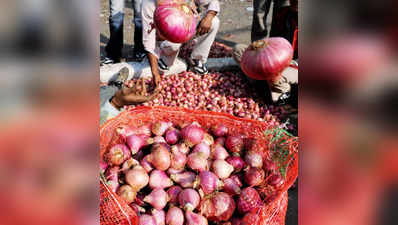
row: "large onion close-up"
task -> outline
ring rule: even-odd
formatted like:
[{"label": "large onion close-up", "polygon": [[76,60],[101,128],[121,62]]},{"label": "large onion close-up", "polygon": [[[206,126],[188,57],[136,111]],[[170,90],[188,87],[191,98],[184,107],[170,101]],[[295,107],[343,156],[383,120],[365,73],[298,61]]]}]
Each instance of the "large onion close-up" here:
[{"label": "large onion close-up", "polygon": [[256,41],[251,44],[246,50],[242,56],[240,65],[243,72],[248,76],[253,79],[258,80],[268,80],[272,81],[276,80],[281,76],[281,72],[289,65],[293,57],[293,49],[291,44],[285,39],[281,37],[273,37]]},{"label": "large onion close-up", "polygon": [[182,1],[167,1],[162,4],[158,5],[155,11],[154,16],[154,20],[157,31],[162,37],[171,42],[176,43],[184,43],[191,39],[195,35],[196,31],[197,21],[191,9],[187,4]]}]

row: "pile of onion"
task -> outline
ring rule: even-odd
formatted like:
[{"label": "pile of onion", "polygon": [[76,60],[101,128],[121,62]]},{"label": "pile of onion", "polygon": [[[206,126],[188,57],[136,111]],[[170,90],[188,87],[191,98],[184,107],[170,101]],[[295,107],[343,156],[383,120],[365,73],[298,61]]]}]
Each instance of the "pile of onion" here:
[{"label": "pile of onion", "polygon": [[183,43],[188,41],[195,35],[196,31],[197,22],[194,14],[188,4],[182,1],[163,1],[161,5],[159,3],[154,13],[154,20],[157,31],[162,37],[171,42],[176,43]]},{"label": "pile of onion", "polygon": [[126,126],[115,129],[121,143],[111,146],[104,154],[100,168],[106,179],[109,187],[138,213],[140,225],[185,225],[232,224],[241,224],[243,218],[249,218],[253,210],[263,206],[267,202],[275,197],[275,193],[283,187],[285,182],[275,163],[258,151],[255,144],[247,144],[249,139],[243,135],[231,132],[229,128],[223,124],[218,124],[206,129],[196,122],[188,124],[175,124],[165,121],[159,121],[137,128]]},{"label": "pile of onion", "polygon": [[243,72],[248,76],[253,79],[258,80],[264,80],[275,81],[279,79],[283,70],[288,67],[293,57],[294,52],[291,44],[286,39],[279,37],[273,37],[256,41],[251,44],[246,50],[242,56],[240,65]]}]

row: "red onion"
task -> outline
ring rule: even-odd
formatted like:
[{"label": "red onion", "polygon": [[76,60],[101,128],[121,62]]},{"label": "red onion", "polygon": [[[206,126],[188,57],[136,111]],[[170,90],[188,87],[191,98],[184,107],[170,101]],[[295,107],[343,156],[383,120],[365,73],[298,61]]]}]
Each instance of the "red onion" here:
[{"label": "red onion", "polygon": [[179,194],[182,190],[183,189],[179,186],[174,186],[170,187],[167,191],[167,193],[170,199],[169,202],[175,205],[178,203],[178,196]]},{"label": "red onion", "polygon": [[180,138],[180,131],[179,131],[176,129],[171,127],[171,128],[168,129],[165,134],[165,139],[168,144],[172,145],[177,143]]},{"label": "red onion", "polygon": [[258,152],[252,151],[250,151],[246,153],[245,157],[245,161],[248,165],[252,167],[256,167],[261,168],[263,166],[263,162],[262,155]]},{"label": "red onion", "polygon": [[154,217],[146,214],[144,214],[140,216],[139,219],[139,225],[156,225],[156,222]]},{"label": "red onion", "polygon": [[131,159],[125,161],[122,166],[121,171],[123,171],[124,175],[125,174],[132,168],[138,165],[139,165],[138,161],[132,158],[129,158]]},{"label": "red onion", "polygon": [[200,202],[200,197],[198,193],[193,189],[185,189],[181,191],[178,197],[180,206],[181,207],[185,210],[188,211],[192,211],[197,208]]},{"label": "red onion", "polygon": [[153,139],[154,144],[165,143],[167,143],[164,137],[162,136],[155,136]]},{"label": "red onion", "polygon": [[146,145],[147,145],[147,143],[143,136],[135,135],[131,135],[126,138],[126,140],[127,144],[130,149],[130,150],[133,155],[137,153],[140,149]]},{"label": "red onion", "polygon": [[107,161],[109,164],[117,166],[120,165],[126,160],[131,157],[130,151],[128,150],[127,146],[126,146],[122,144],[117,144],[111,148],[105,156]]},{"label": "red onion", "polygon": [[206,145],[210,146],[214,144],[214,139],[210,134],[206,133],[204,133],[203,143],[208,144]]},{"label": "red onion", "polygon": [[263,163],[263,168],[264,170],[269,172],[273,172],[277,171],[278,168],[276,164],[273,162],[267,159],[265,159]]},{"label": "red onion", "polygon": [[231,217],[236,207],[235,203],[231,196],[226,193],[222,192],[219,192],[210,198],[203,201],[202,201],[200,209],[200,213],[206,217],[209,221],[213,221],[217,222],[224,221],[228,221]]},{"label": "red onion", "polygon": [[163,189],[157,188],[144,198],[144,201],[148,203],[154,207],[155,209],[162,210],[166,205],[169,200],[169,196],[168,195]]},{"label": "red onion", "polygon": [[186,145],[182,143],[182,144],[173,145],[172,148],[172,152],[174,147],[175,148],[179,150],[178,151],[184,154],[188,154],[188,153],[190,150]]},{"label": "red onion", "polygon": [[184,223],[184,215],[183,211],[180,208],[173,206],[171,207],[170,207],[167,213],[166,218],[166,224],[169,225],[183,225]]},{"label": "red onion", "polygon": [[250,186],[257,186],[261,184],[264,180],[265,174],[263,170],[259,168],[253,167],[252,167],[246,171],[245,176],[245,182]]},{"label": "red onion", "polygon": [[116,193],[117,188],[119,187],[118,176],[119,171],[119,167],[115,166],[115,167],[110,168],[105,175],[107,179],[107,184],[110,188],[112,191]]},{"label": "red onion", "polygon": [[223,179],[224,187],[223,185],[223,190],[229,194],[233,195],[237,195],[241,193],[241,191],[240,187],[242,187],[242,184],[238,176],[235,175],[231,176],[231,177],[224,180]]},{"label": "red onion", "polygon": [[161,144],[156,144],[152,146],[151,153],[147,159],[147,161],[151,163],[156,169],[164,171],[167,170],[170,166],[171,162],[170,155],[169,151],[165,145]]},{"label": "red onion", "polygon": [[212,165],[212,171],[221,179],[225,179],[229,177],[233,171],[234,170],[233,166],[229,164],[224,160],[215,160]]},{"label": "red onion", "polygon": [[218,124],[214,126],[213,126],[211,130],[212,130],[212,132],[216,137],[220,137],[224,136],[228,134],[228,128],[223,124]]},{"label": "red onion", "polygon": [[195,171],[196,171],[200,172],[208,169],[208,165],[206,155],[200,152],[196,152],[198,153],[193,153],[188,156],[187,163],[188,167]]},{"label": "red onion", "polygon": [[184,167],[183,169],[175,169],[170,167],[167,171],[167,172],[169,175],[182,173],[184,171]]},{"label": "red onion", "polygon": [[191,39],[195,35],[197,22],[195,17],[192,11],[189,6],[185,3],[181,1],[173,4],[158,5],[154,13],[154,20],[156,28],[160,35],[167,40],[174,43],[184,43]]},{"label": "red onion", "polygon": [[192,153],[201,152],[207,157],[205,158],[209,158],[210,154],[210,149],[209,145],[203,142],[198,144],[194,147],[194,148],[192,152]]},{"label": "red onion", "polygon": [[225,160],[228,156],[229,158],[229,155],[226,149],[220,145],[216,144],[212,146],[211,151],[211,159],[217,160],[218,159]]},{"label": "red onion", "polygon": [[129,185],[123,185],[117,190],[117,194],[123,198],[128,204],[133,203],[136,197],[137,192],[133,190],[133,188]]},{"label": "red onion", "polygon": [[231,156],[226,159],[226,161],[234,167],[234,171],[236,172],[240,172],[246,165],[246,164],[242,158],[238,156]]},{"label": "red onion", "polygon": [[116,128],[116,133],[119,134],[123,141],[125,141],[127,137],[128,136],[133,135],[137,133],[136,130],[136,128],[126,125],[122,125],[122,126]]},{"label": "red onion", "polygon": [[195,173],[188,171],[185,172],[177,174],[174,174],[170,175],[170,177],[173,181],[177,183],[184,188],[188,188],[193,187],[193,182],[195,181],[196,177]]},{"label": "red onion", "polygon": [[198,214],[194,213],[190,211],[186,211],[185,214],[186,221],[186,225],[208,225],[208,222],[206,218],[205,217]]},{"label": "red onion", "polygon": [[272,174],[274,175],[271,175],[268,179],[269,184],[275,187],[279,188],[283,186],[284,182],[284,180],[281,175],[277,174]]},{"label": "red onion", "polygon": [[135,166],[133,169],[128,171],[125,176],[126,176],[126,182],[134,189],[132,190],[138,191],[147,185],[149,181],[149,177],[145,170],[140,166]]},{"label": "red onion", "polygon": [[218,144],[222,146],[226,145],[225,144],[225,142],[226,138],[224,137],[220,137],[216,139],[214,144]]},{"label": "red onion", "polygon": [[242,190],[237,201],[237,207],[239,212],[241,213],[245,213],[251,210],[260,206],[261,204],[261,199],[258,193],[254,188],[250,187],[249,187]]},{"label": "red onion", "polygon": [[144,201],[145,196],[141,193],[138,192],[135,199],[135,203],[140,206],[142,207],[146,205],[146,203]]},{"label": "red onion", "polygon": [[141,215],[139,214],[144,213],[146,212],[145,208],[142,207],[135,203],[131,203],[133,204],[130,204],[131,208],[138,214],[136,215]]},{"label": "red onion", "polygon": [[157,225],[165,225],[166,214],[165,213],[163,210],[152,209],[152,215],[155,220],[156,224]]},{"label": "red onion", "polygon": [[201,188],[205,194],[209,194],[221,188],[223,184],[222,183],[214,173],[207,171],[203,171],[199,173],[197,184],[194,184],[195,187],[198,183],[199,186],[199,183]]},{"label": "red onion", "polygon": [[[241,225],[241,219],[237,218],[232,218],[231,223],[231,225]],[[249,224],[252,225],[257,224],[255,223],[251,223],[253,224]]]},{"label": "red onion", "polygon": [[152,189],[159,188],[163,188],[161,189],[167,188],[173,185],[173,184],[172,180],[168,177],[164,171],[157,170],[153,170],[150,175],[149,182],[150,189],[151,187]]},{"label": "red onion", "polygon": [[188,147],[192,147],[197,144],[198,144],[203,141],[204,136],[204,132],[202,128],[195,124],[191,124],[185,127],[181,130],[181,134],[183,138],[185,143]]},{"label": "red onion", "polygon": [[181,170],[184,169],[187,162],[187,156],[184,154],[180,152],[178,148],[173,148],[172,146],[171,152],[172,150],[171,159],[171,163],[170,167],[177,170]]},{"label": "red onion", "polygon": [[254,209],[252,212],[249,212],[245,214],[240,223],[240,225],[250,225],[257,224],[258,220],[259,220],[259,216]]},{"label": "red onion", "polygon": [[289,65],[292,59],[293,55],[293,49],[290,43],[285,38],[278,37],[271,38],[260,40],[253,42],[246,50],[242,56],[240,65],[243,72],[248,76],[253,79],[258,80],[268,80],[273,81],[277,80],[281,76],[281,72]]},{"label": "red onion", "polygon": [[141,161],[140,165],[144,168],[147,173],[151,172],[153,169],[152,165],[150,165],[152,164],[148,162],[148,157],[149,159],[150,155],[146,155]]},{"label": "red onion", "polygon": [[163,121],[158,121],[160,122],[156,122],[152,124],[152,126],[151,130],[154,135],[159,136],[163,136],[168,128],[172,126],[172,123]]},{"label": "red onion", "polygon": [[242,138],[241,137],[236,135],[234,136],[231,135],[226,138],[225,145],[228,150],[234,153],[240,154],[244,146],[244,142]]}]

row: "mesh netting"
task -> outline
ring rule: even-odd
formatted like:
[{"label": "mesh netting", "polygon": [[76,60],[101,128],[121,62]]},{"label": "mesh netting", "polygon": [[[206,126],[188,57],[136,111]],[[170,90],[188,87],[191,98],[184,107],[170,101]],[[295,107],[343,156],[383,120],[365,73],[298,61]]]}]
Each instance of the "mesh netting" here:
[{"label": "mesh netting", "polygon": [[[230,133],[242,134],[247,138],[256,140],[253,144],[255,148],[263,152],[265,157],[277,160],[280,169],[285,177],[285,184],[279,189],[274,191],[274,196],[273,200],[266,203],[264,207],[257,209],[259,219],[256,225],[261,225],[265,224],[276,225],[284,224],[287,206],[287,191],[294,183],[298,175],[298,140],[282,130],[269,126],[267,123],[263,122],[239,118],[227,114],[205,111],[195,111],[179,108],[159,107],[139,107],[122,112],[117,117],[106,122],[100,129],[100,157],[112,146],[122,141],[115,131],[116,128],[122,125],[128,125],[136,127],[156,121],[170,121],[177,125],[185,124],[196,121],[200,123],[202,127],[207,129],[216,124],[223,123],[229,128]],[[107,225],[116,224],[135,224],[138,220],[136,215],[132,210],[125,202],[120,200],[116,194],[111,192],[104,182],[101,182],[101,204],[100,208],[101,224]],[[104,204],[104,199],[107,200]]]}]

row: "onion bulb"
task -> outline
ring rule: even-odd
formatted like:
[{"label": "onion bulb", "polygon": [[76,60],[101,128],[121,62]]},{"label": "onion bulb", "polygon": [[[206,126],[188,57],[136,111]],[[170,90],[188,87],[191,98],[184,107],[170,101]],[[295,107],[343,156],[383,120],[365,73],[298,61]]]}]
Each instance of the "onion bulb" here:
[{"label": "onion bulb", "polygon": [[133,188],[129,185],[123,185],[117,190],[117,194],[123,198],[128,204],[132,203],[135,200],[137,192],[133,190]]},{"label": "onion bulb", "polygon": [[132,190],[138,191],[142,189],[144,187],[149,183],[149,177],[145,170],[141,166],[137,165],[139,166],[136,166],[131,170],[128,171],[125,176],[126,176],[126,182],[134,189]]}]

